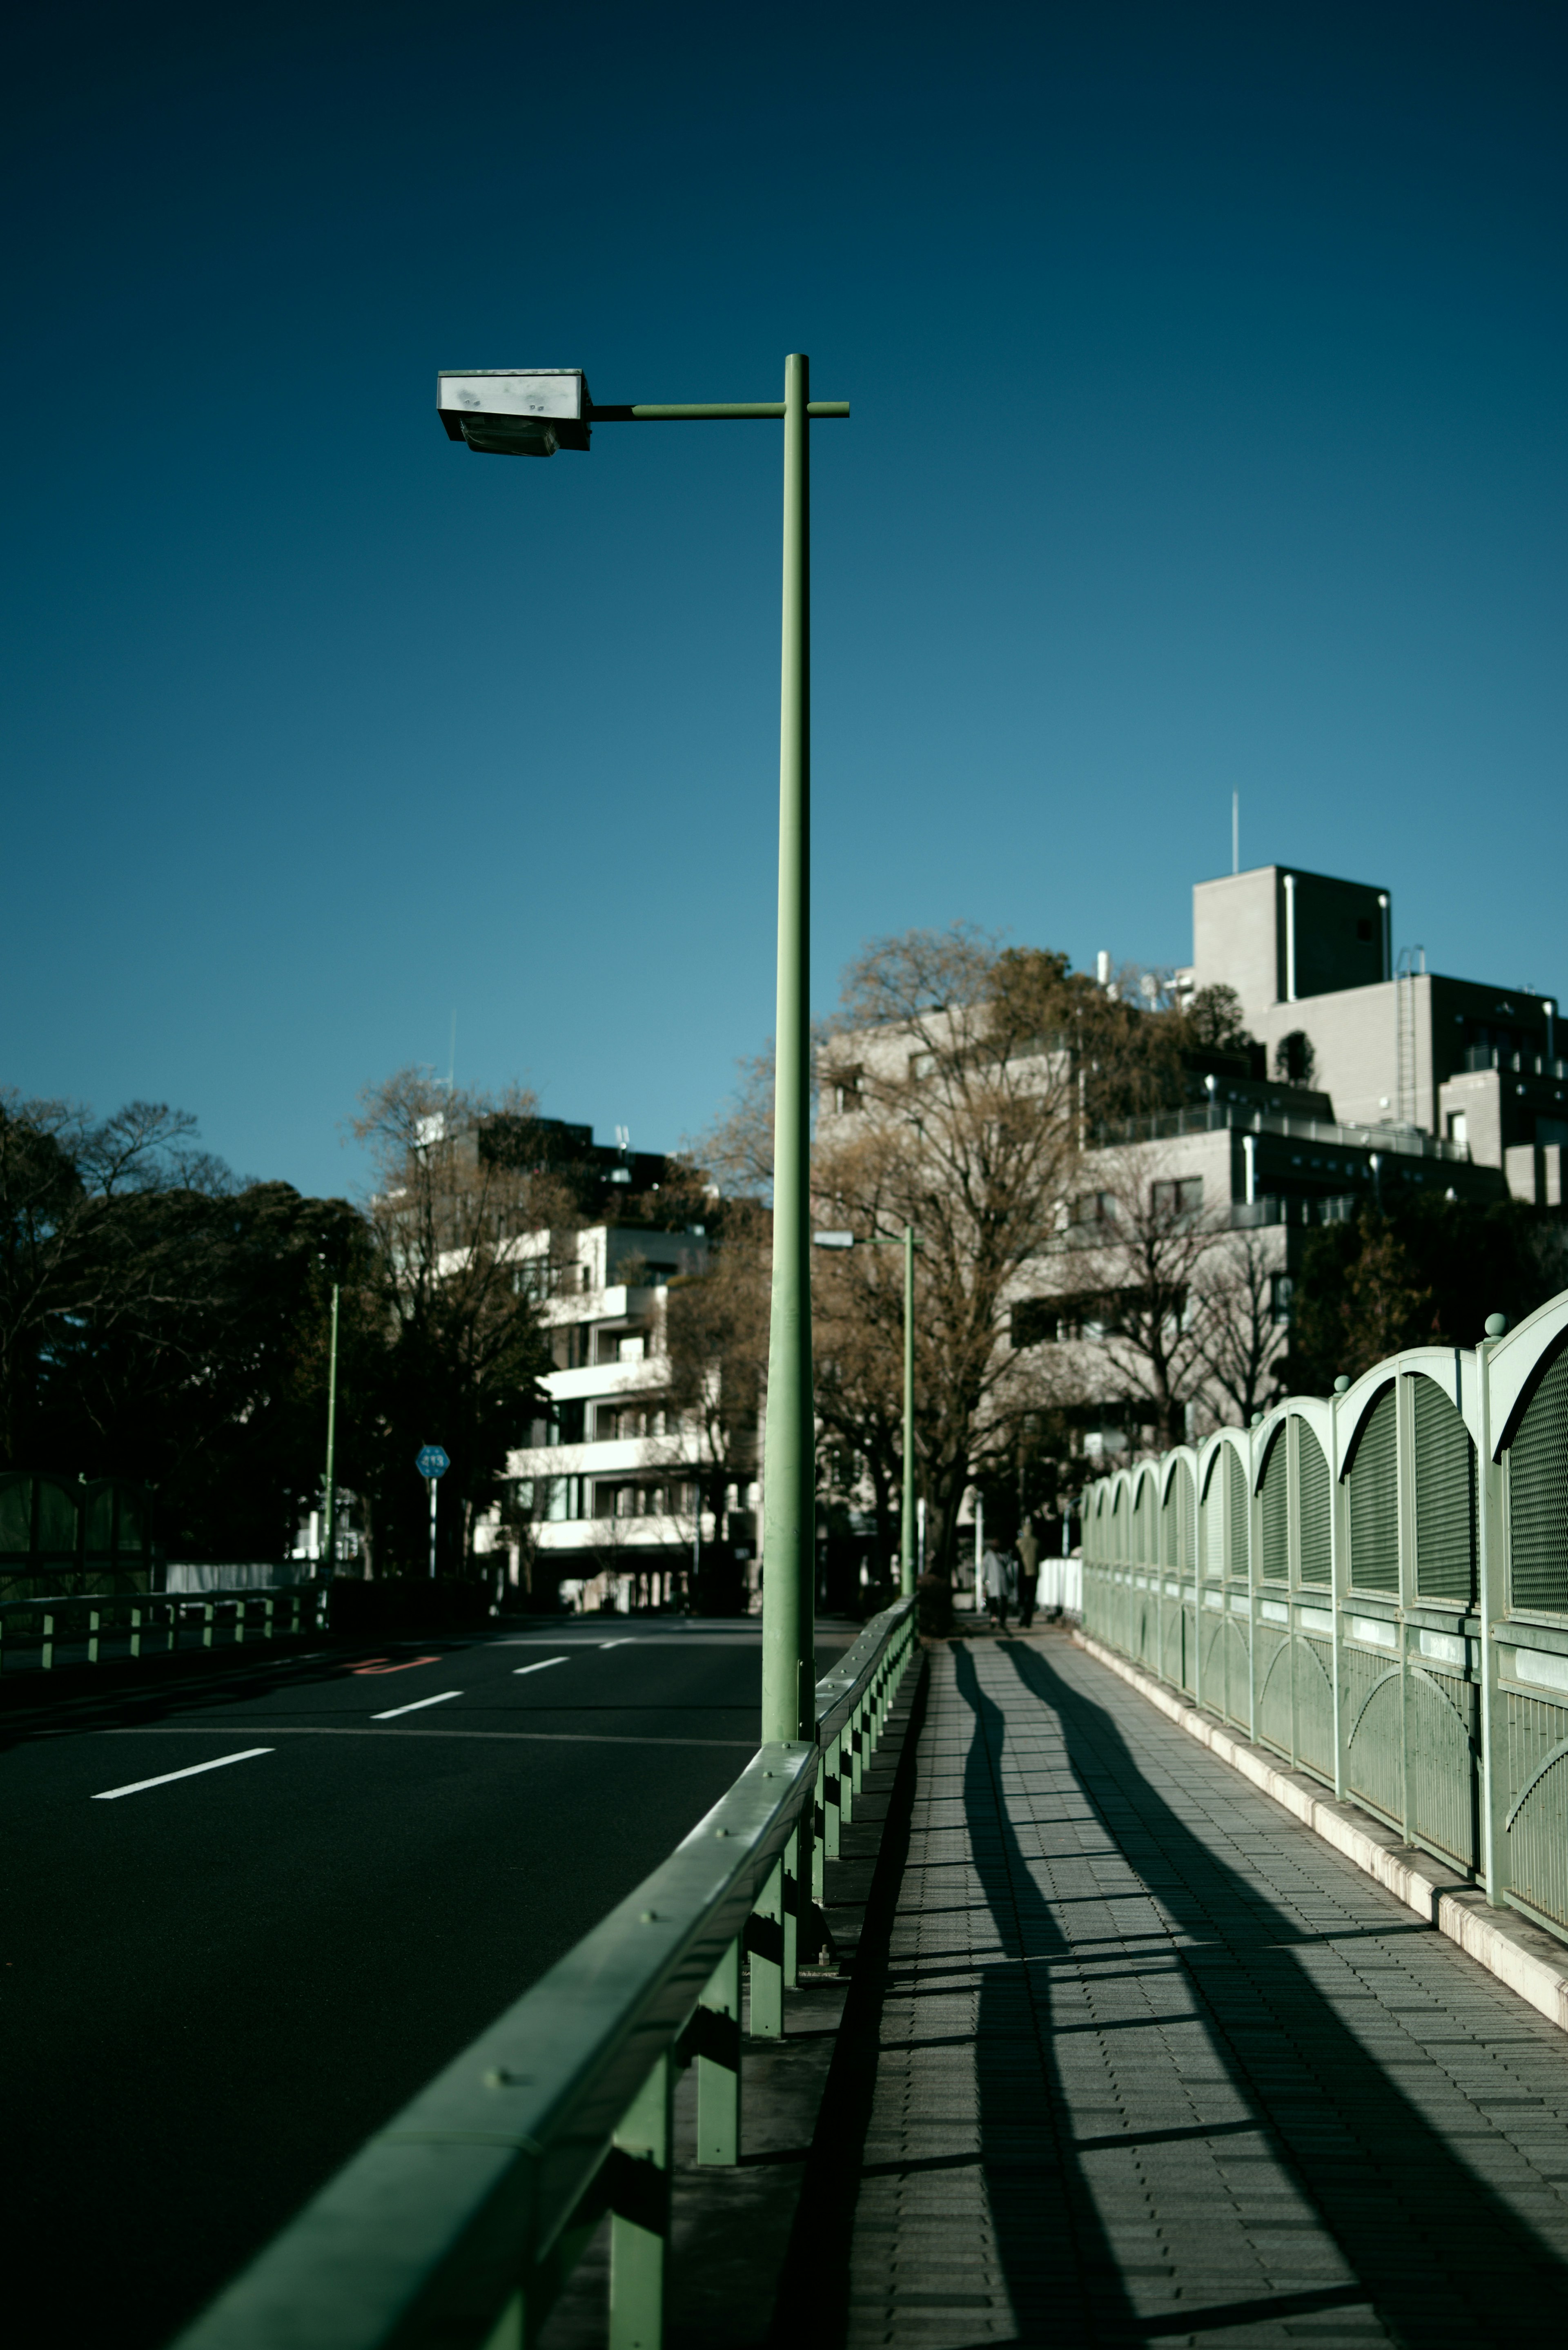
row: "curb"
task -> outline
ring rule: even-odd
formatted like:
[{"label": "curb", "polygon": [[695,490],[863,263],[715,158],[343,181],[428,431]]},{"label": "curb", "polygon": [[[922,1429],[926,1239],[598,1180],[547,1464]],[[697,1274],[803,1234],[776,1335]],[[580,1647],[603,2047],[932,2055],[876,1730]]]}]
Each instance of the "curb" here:
[{"label": "curb", "polygon": [[1324,1794],[1315,1782],[1286,1767],[1188,1704],[1091,1637],[1075,1629],[1073,1642],[1127,1683],[1140,1696],[1438,1929],[1559,2028],[1568,2032],[1568,1950],[1519,1913],[1492,1908],[1481,1890],[1432,1857],[1401,1843],[1397,1834],[1358,1809]]}]

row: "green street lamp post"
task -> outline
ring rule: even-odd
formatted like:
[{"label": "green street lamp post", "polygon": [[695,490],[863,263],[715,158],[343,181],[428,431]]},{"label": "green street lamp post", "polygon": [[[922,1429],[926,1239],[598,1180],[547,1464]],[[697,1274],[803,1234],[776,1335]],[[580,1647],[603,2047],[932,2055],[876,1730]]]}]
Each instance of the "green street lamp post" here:
[{"label": "green street lamp post", "polygon": [[764,1484],[763,1740],[769,1742],[815,1738],[815,1473],[809,1273],[809,1024],[808,1020],[810,660],[809,604],[809,421],[849,416],[848,402],[810,400],[808,359],[794,353],[786,359],[784,400],[774,402],[600,405],[591,400],[584,370],[554,369],[445,370],[438,377],[438,409],[449,437],[478,452],[548,457],[559,451],[588,452],[595,423],[782,421],[784,427],[784,530],[774,1246]]},{"label": "green street lamp post", "polygon": [[335,1445],[340,1285],[334,1282],[331,1292],[330,1329],[326,1459],[323,1558],[325,1578],[330,1580],[336,1572],[336,1493]]},{"label": "green street lamp post", "polygon": [[815,1234],[815,1245],[826,1248],[850,1248],[856,1246],[899,1246],[904,1252],[903,1375],[903,1471],[900,1523],[900,1592],[905,1597],[913,1594],[916,1583],[915,1529],[916,1519],[914,1419],[914,1251],[919,1244],[912,1227],[906,1225],[900,1236],[871,1236],[858,1242],[854,1234],[838,1231]]}]

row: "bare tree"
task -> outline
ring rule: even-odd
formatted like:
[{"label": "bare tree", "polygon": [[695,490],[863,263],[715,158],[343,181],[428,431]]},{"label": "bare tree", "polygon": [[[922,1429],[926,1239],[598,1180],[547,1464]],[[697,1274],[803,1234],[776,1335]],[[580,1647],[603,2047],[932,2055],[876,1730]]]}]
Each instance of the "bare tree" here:
[{"label": "bare tree", "polygon": [[1081,1269],[1060,1295],[1061,1312],[1070,1329],[1093,1340],[1094,1352],[1079,1359],[1079,1374],[1096,1378],[1137,1424],[1153,1427],[1157,1450],[1183,1440],[1189,1406],[1199,1399],[1207,1373],[1197,1290],[1220,1233],[1228,1228],[1228,1211],[1202,1207],[1199,1184],[1179,1171],[1179,1162],[1151,1150],[1097,1154],[1088,1161],[1064,1239]]},{"label": "bare tree", "polygon": [[1288,1322],[1278,1307],[1276,1285],[1281,1269],[1280,1251],[1259,1230],[1242,1230],[1216,1239],[1195,1271],[1191,1305],[1195,1351],[1214,1388],[1234,1409],[1243,1426],[1267,1404],[1276,1384],[1275,1370],[1289,1344]]},{"label": "bare tree", "polygon": [[[920,1482],[928,1503],[928,1565],[950,1575],[956,1554],[958,1512],[977,1464],[1003,1444],[1019,1412],[1043,1405],[1041,1360],[1009,1345],[1008,1307],[1022,1269],[1046,1248],[1077,1156],[1077,1092],[1070,1052],[1063,1047],[1063,962],[1054,958],[1032,987],[986,936],[963,925],[942,932],[916,931],[873,944],[846,972],[840,1009],[818,1061],[823,1102],[813,1177],[821,1218],[866,1237],[894,1237],[908,1224],[919,1235],[916,1285],[917,1422]],[[892,1251],[854,1250],[825,1286],[821,1353],[831,1368],[826,1388],[838,1434],[890,1476],[891,1386],[900,1357],[888,1269],[877,1261]],[[861,1344],[879,1331],[878,1370]]]},{"label": "bare tree", "polygon": [[[535,1111],[532,1097],[514,1089],[499,1097],[452,1090],[421,1069],[407,1069],[365,1093],[352,1130],[370,1149],[378,1180],[366,1209],[371,1240],[363,1312],[378,1340],[367,1399],[381,1438],[366,1478],[379,1545],[417,1555],[419,1494],[399,1455],[431,1440],[444,1443],[452,1461],[442,1500],[458,1502],[456,1540],[446,1537],[449,1565],[470,1555],[475,1522],[501,1500],[506,1457],[545,1401],[536,1381],[549,1361],[531,1295],[506,1243],[535,1228],[559,1204],[550,1178],[533,1173],[514,1138]],[[486,1128],[498,1119],[509,1147],[498,1152],[487,1148]]]},{"label": "bare tree", "polygon": [[759,1419],[765,1389],[772,1245],[770,1212],[755,1199],[735,1199],[714,1210],[708,1271],[671,1281],[667,1292],[663,1332],[668,1379],[663,1393],[665,1461],[687,1472],[698,1521],[706,1506],[720,1541],[729,1487],[743,1490],[757,1474]]}]

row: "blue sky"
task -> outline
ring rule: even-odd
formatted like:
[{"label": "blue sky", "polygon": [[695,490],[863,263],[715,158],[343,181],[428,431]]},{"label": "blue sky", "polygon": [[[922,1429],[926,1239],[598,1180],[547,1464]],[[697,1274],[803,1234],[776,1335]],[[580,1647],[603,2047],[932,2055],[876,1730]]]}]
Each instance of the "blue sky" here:
[{"label": "blue sky", "polygon": [[445,1069],[454,1011],[460,1081],[533,1084],[546,1111],[663,1148],[702,1128],[772,1026],[781,448],[774,426],[601,428],[589,457],[481,459],[446,442],[433,414],[438,366],[583,365],[599,400],[776,398],[787,350],[810,352],[816,396],[851,399],[854,421],[814,429],[815,1003],[866,937],[961,919],[1073,955],[1185,961],[1192,881],[1229,868],[1231,792],[1241,793],[1243,864],[1282,860],[1391,886],[1397,944],[1424,942],[1431,968],[1559,991],[1564,969],[1564,17],[1557,6],[1117,5],[762,10],[244,5],[40,12],[11,56],[6,206],[17,236],[9,289],[3,1082],[109,1108],[130,1096],[174,1101],[240,1170],[337,1192],[362,1180],[341,1133],[358,1088],[411,1060]]}]

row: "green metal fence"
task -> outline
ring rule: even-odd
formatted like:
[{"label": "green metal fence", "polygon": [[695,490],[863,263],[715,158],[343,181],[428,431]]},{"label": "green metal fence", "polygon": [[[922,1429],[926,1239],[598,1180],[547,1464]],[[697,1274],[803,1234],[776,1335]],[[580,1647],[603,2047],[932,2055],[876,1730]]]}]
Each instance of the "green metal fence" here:
[{"label": "green metal fence", "polygon": [[1088,1632],[1434,1855],[1471,1873],[1495,1904],[1511,1906],[1568,1939],[1568,1293],[1508,1334],[1469,1350],[1418,1348],[1385,1361],[1331,1399],[1291,1398],[1249,1430],[1229,1430],[1100,1482],[1084,1504],[1084,1622]]},{"label": "green metal fence", "polygon": [[54,1596],[0,1603],[0,1670],[29,1664],[47,1671],[74,1660],[95,1665],[115,1659],[137,1659],[176,1653],[197,1631],[202,1648],[241,1646],[250,1638],[267,1638],[327,1629],[329,1586],[318,1584],[201,1596],[135,1593],[114,1596]]},{"label": "green metal fence", "polygon": [[677,2067],[696,2064],[697,2163],[731,2166],[740,2160],[742,2095],[742,1968],[749,1963],[751,2035],[776,2039],[784,2030],[784,1991],[795,1981],[799,1923],[808,1912],[801,1851],[832,1857],[914,1645],[912,1600],[878,1616],[816,1691],[816,1742],[766,1745],[673,1855],[379,2133],[180,2339],[187,2350],[525,2350],[604,2213],[610,2214],[610,2350],[659,2350],[663,2335],[672,2161],[672,2086]]}]

